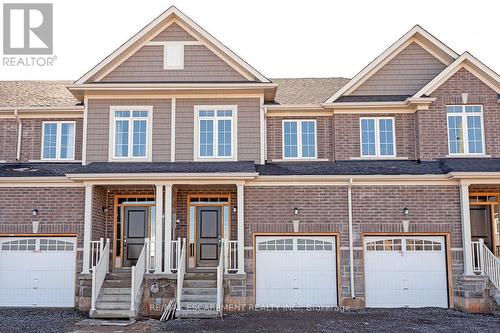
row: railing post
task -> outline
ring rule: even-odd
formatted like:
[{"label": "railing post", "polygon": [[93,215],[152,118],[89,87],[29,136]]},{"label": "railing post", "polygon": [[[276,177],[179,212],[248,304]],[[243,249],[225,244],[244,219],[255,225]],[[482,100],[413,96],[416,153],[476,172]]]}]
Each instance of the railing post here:
[{"label": "railing post", "polygon": [[106,269],[106,273],[109,273],[109,267],[110,267],[109,263],[110,243],[110,238],[107,238],[106,240],[106,244],[108,251],[107,255],[108,255],[107,261],[108,259],[108,264]]},{"label": "railing post", "polygon": [[146,254],[146,272],[149,273],[150,267],[150,263],[151,259],[150,254],[150,246],[151,246],[150,242],[148,238],[145,238]]},{"label": "railing post", "polygon": [[155,273],[162,273],[162,260],[163,250],[162,248],[164,231],[163,233],[163,185],[156,185],[155,200],[156,207],[155,230]]},{"label": "railing post", "polygon": [[[183,247],[180,236],[177,241],[176,262],[176,268],[178,272],[180,266],[181,254]],[[188,256],[187,249],[187,244],[186,247],[186,257]]]},{"label": "railing post", "polygon": [[228,239],[224,239],[224,266],[225,268],[224,273],[227,274],[228,274],[229,262],[229,250],[230,252],[229,243]]},{"label": "railing post", "polygon": [[165,251],[164,255],[165,255],[164,261],[165,265],[164,272],[168,274],[171,273],[171,269],[172,265],[171,263],[172,257],[172,249],[171,245],[172,235],[172,224],[176,222],[172,220],[172,204],[173,188],[172,184],[166,184],[165,187],[164,204],[165,228],[164,232],[165,238]]},{"label": "railing post", "polygon": [[484,252],[484,241],[481,237],[479,240],[479,250],[478,257],[480,268],[481,275],[485,275],[484,270],[485,259]]}]

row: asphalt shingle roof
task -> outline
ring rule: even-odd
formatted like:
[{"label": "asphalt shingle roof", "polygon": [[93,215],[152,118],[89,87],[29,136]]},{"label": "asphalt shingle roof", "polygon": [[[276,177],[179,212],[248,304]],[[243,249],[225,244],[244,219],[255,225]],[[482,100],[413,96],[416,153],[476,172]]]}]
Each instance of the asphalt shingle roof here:
[{"label": "asphalt shingle roof", "polygon": [[349,79],[340,77],[335,77],[331,78],[279,78],[271,79],[272,82],[278,85],[275,101],[278,104],[286,105],[289,104],[320,104],[324,102],[349,81]]},{"label": "asphalt shingle roof", "polygon": [[67,85],[72,83],[72,81],[0,81],[0,107],[72,107],[78,104],[79,102],[70,92],[66,87]]}]

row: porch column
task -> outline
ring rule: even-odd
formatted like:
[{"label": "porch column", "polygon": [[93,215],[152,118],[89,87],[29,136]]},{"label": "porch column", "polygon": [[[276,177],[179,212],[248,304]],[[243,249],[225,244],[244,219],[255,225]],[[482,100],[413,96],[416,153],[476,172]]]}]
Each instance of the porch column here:
[{"label": "porch column", "polygon": [[156,191],[155,202],[156,206],[155,229],[155,273],[162,273],[162,260],[163,228],[163,185],[156,185]]},{"label": "porch column", "polygon": [[245,274],[244,267],[244,207],[244,184],[237,184],[237,237],[238,245],[237,249],[238,257],[238,269],[237,274]]},{"label": "porch column", "polygon": [[173,186],[170,184],[166,184],[165,187],[164,205],[165,215],[165,248],[164,252],[165,256],[165,273],[170,274],[172,265],[172,252],[171,254],[172,246],[171,242],[172,238],[172,192]]},{"label": "porch column", "polygon": [[473,275],[472,264],[471,234],[470,216],[469,197],[469,184],[461,184],[460,187],[461,218],[462,236],[463,251],[464,271],[464,275]]},{"label": "porch column", "polygon": [[92,215],[93,193],[93,185],[85,185],[85,200],[84,223],[84,228],[83,251],[83,263],[82,274],[89,274],[90,262],[90,250],[92,234]]}]

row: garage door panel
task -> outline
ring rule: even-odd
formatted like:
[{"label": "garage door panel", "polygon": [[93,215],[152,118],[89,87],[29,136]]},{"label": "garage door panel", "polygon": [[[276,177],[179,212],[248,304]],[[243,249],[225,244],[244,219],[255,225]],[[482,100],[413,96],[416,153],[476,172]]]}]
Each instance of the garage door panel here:
[{"label": "garage door panel", "polygon": [[[323,305],[336,305],[337,300],[336,291],[336,268],[335,239],[331,237],[302,237],[257,237],[256,264],[256,304],[263,306],[300,306]],[[276,250],[278,240],[286,245]]]},{"label": "garage door panel", "polygon": [[[366,237],[364,242],[366,303],[367,307],[421,307],[428,306],[447,307],[448,296],[447,291],[446,257],[443,237],[418,237],[392,236],[390,237]],[[380,244],[391,244],[401,244],[397,251],[389,246],[387,251]]]}]

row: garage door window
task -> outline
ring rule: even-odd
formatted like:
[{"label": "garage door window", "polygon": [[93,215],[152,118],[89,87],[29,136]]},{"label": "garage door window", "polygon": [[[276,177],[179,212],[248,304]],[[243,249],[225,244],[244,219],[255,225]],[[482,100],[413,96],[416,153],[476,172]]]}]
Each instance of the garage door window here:
[{"label": "garage door window", "polygon": [[292,251],[293,249],[293,240],[291,239],[275,239],[277,240],[272,240],[260,242],[258,247],[260,251]]},{"label": "garage door window", "polygon": [[441,251],[442,248],[441,243],[429,240],[415,239],[406,239],[406,250],[409,251]]},{"label": "garage door window", "polygon": [[369,242],[366,245],[366,250],[369,251],[401,251],[402,249],[401,239],[386,239],[384,240],[380,240]]},{"label": "garage door window", "polygon": [[324,241],[320,240],[308,239],[299,239],[301,238],[297,239],[297,250],[302,251],[331,251],[333,250],[333,246],[331,242]]},{"label": "garage door window", "polygon": [[3,242],[1,246],[1,251],[74,251],[74,244],[71,242],[61,240],[51,239],[37,239],[29,238],[27,239],[20,239],[9,241]]},{"label": "garage door window", "polygon": [[15,240],[2,243],[2,250],[5,251],[34,251],[36,246],[36,239],[23,239],[19,240]]}]

